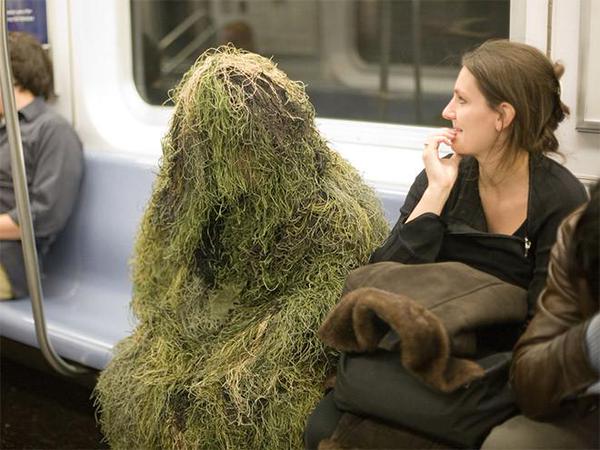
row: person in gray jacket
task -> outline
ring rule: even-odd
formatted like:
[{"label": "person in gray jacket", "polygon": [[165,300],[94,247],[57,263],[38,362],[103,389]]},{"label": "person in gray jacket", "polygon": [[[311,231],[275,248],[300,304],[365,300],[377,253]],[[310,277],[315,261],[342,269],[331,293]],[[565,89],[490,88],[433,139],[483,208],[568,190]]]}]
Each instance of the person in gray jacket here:
[{"label": "person in gray jacket", "polygon": [[[8,44],[13,75],[14,92],[21,133],[31,209],[38,253],[43,256],[58,233],[64,226],[72,210],[77,197],[83,169],[81,141],[69,123],[47,106],[46,101],[53,97],[53,81],[52,66],[47,54],[35,37],[26,33],[15,32],[9,33]],[[0,104],[0,300],[27,296],[27,288],[21,244],[21,230],[17,213],[7,132],[2,101]]]}]

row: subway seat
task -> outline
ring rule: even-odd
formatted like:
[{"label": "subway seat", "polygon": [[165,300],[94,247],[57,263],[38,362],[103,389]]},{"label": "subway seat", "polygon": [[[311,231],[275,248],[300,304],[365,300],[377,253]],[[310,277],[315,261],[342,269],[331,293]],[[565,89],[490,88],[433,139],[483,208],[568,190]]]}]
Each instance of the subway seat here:
[{"label": "subway seat", "polygon": [[[42,282],[44,297],[44,312],[50,342],[60,356],[94,369],[102,370],[111,359],[114,345],[133,331],[135,321],[129,307],[131,295],[130,260],[137,228],[151,192],[157,166],[141,159],[104,152],[85,151],[84,175],[77,204],[66,226],[43,261]],[[0,302],[0,335],[18,342],[39,348],[35,332],[30,298]],[[405,195],[388,191],[378,191],[384,207],[386,217],[391,225],[396,221]]]}]

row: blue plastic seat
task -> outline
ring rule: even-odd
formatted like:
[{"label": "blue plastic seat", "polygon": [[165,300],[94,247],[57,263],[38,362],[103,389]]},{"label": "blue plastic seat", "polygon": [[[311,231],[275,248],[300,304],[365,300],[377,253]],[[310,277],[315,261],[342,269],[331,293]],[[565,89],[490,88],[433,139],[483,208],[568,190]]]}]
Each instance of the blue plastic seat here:
[{"label": "blue plastic seat", "polygon": [[[114,344],[130,333],[134,324],[128,307],[131,295],[129,261],[137,227],[151,191],[155,167],[151,164],[105,153],[86,152],[85,157],[85,170],[78,202],[68,223],[44,260],[42,284],[44,295],[44,308],[49,338],[57,353],[66,358],[96,369],[103,369],[110,360]],[[16,300],[0,302],[0,334],[8,338],[38,348],[29,297]]]},{"label": "blue plastic seat", "polygon": [[[85,171],[78,201],[70,220],[44,260],[42,281],[44,296],[44,308],[50,341],[59,355],[89,367],[102,370],[111,359],[113,346],[131,332],[135,324],[129,308],[131,289],[129,264],[137,228],[150,194],[156,166],[147,162],[108,153],[85,152]],[[0,302],[0,335],[34,347],[38,347],[32,315],[30,298]],[[404,195],[381,192],[381,196],[387,218],[393,225],[404,200]]]},{"label": "blue plastic seat", "polygon": [[394,226],[399,217],[400,209],[404,203],[406,197],[406,193],[394,192],[387,191],[383,192],[381,191],[377,191],[377,194],[382,203],[385,217],[392,228]]}]

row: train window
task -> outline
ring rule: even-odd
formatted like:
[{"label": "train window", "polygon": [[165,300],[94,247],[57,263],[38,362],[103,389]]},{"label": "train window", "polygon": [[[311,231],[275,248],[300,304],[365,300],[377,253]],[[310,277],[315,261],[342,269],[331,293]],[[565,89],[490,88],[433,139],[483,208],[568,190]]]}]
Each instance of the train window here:
[{"label": "train window", "polygon": [[304,82],[319,117],[424,125],[437,125],[441,123],[440,113],[447,100],[460,66],[460,54],[490,38],[509,38],[510,0],[153,0],[131,0],[134,79],[140,95],[151,105],[169,104],[168,93],[203,50],[228,42],[273,59],[290,77]]}]

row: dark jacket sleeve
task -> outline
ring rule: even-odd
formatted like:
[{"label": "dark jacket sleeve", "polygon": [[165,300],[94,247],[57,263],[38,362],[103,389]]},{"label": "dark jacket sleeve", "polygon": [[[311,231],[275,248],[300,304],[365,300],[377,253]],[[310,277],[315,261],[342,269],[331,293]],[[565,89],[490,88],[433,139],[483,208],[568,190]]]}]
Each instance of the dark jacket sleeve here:
[{"label": "dark jacket sleeve", "polygon": [[590,295],[582,280],[573,279],[568,265],[571,260],[569,248],[569,242],[579,214],[575,213],[564,222],[559,231],[557,241],[551,253],[546,286],[540,296],[536,313],[525,332],[516,345],[511,372],[511,376],[519,405],[525,415],[535,418],[550,416],[557,413],[563,400],[576,396],[597,380],[598,375],[593,369],[588,359],[585,334],[591,308],[582,306],[591,302]]},{"label": "dark jacket sleeve", "polygon": [[544,198],[536,208],[539,212],[537,216],[544,216],[543,221],[537,225],[534,247],[534,267],[531,281],[528,288],[528,299],[530,316],[534,312],[540,294],[545,285],[548,272],[548,266],[551,250],[556,240],[558,227],[566,217],[587,200],[587,196],[584,186],[570,173],[564,172],[559,175],[561,182],[552,187],[549,183],[542,188],[547,191],[541,194]]},{"label": "dark jacket sleeve", "polygon": [[[45,237],[53,235],[62,229],[70,214],[78,195],[83,166],[82,145],[75,132],[67,122],[59,118],[51,118],[40,130],[39,138],[35,148],[35,169],[29,189],[32,219],[36,237]],[[14,221],[18,223],[17,209],[9,212]]]},{"label": "dark jacket sleeve", "polygon": [[425,213],[409,222],[405,223],[411,213],[420,200],[428,185],[426,173],[422,171],[416,178],[407,195],[405,202],[400,210],[400,216],[398,220],[384,244],[371,255],[370,262],[392,261],[404,263],[429,263],[435,261],[440,250],[446,226],[438,215],[431,213]]}]

